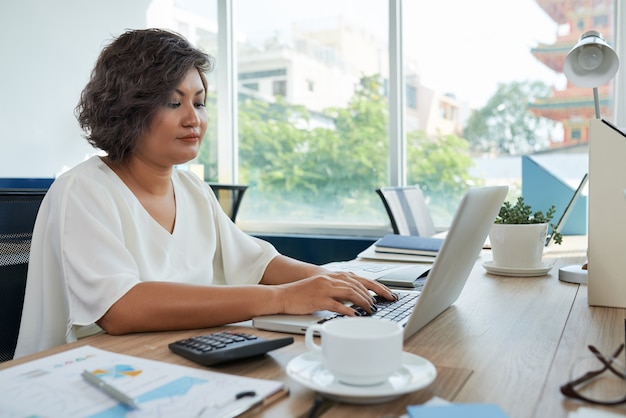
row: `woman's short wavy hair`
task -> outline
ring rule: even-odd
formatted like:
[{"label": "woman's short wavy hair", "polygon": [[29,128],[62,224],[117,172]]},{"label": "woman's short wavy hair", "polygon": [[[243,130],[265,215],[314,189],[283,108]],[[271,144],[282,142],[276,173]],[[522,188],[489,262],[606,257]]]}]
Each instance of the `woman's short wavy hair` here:
[{"label": "woman's short wavy hair", "polygon": [[82,92],[75,114],[87,140],[93,146],[106,152],[112,163],[124,162],[133,152],[139,140],[149,127],[158,109],[169,102],[174,91],[191,68],[196,68],[201,76],[205,91],[207,91],[207,82],[204,73],[212,71],[214,64],[213,57],[192,46],[184,37],[174,32],[160,29],[127,30],[103,49],[91,74],[91,78]]}]

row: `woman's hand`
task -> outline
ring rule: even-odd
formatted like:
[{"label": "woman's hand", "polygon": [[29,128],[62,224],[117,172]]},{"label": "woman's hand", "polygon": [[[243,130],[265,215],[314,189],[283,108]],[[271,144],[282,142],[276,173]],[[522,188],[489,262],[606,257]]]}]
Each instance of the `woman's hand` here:
[{"label": "woman's hand", "polygon": [[349,272],[333,272],[327,271],[304,279],[289,283],[280,285],[283,289],[281,297],[283,302],[283,313],[290,314],[307,314],[320,310],[327,310],[348,316],[354,316],[355,312],[351,305],[353,304],[362,308],[369,313],[374,313],[376,309],[371,291],[389,300],[396,300],[396,295],[387,287],[377,282],[359,276]]}]

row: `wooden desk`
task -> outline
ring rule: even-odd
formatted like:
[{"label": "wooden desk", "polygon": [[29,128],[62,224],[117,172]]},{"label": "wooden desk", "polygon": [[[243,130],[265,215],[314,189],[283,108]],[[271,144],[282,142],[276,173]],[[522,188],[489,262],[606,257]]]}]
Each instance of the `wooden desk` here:
[{"label": "wooden desk", "polygon": [[[453,402],[498,403],[510,417],[564,418],[579,406],[591,406],[567,399],[560,394],[559,387],[569,379],[570,366],[577,357],[588,353],[587,345],[592,344],[608,354],[625,340],[624,324],[626,309],[588,307],[586,287],[558,281],[558,267],[584,262],[584,251],[575,251],[586,246],[586,240],[566,239],[562,249],[557,247],[544,258],[558,260],[548,276],[529,278],[513,278],[487,274],[481,263],[492,258],[487,251],[478,260],[459,301],[405,343],[405,350],[429,359],[438,369],[438,379],[426,389],[403,396],[389,403],[371,406],[335,404],[322,415],[326,418],[353,416],[368,417],[399,416],[405,413],[407,405],[423,403],[435,395]],[[269,353],[266,357],[214,367],[215,371],[285,381],[291,389],[290,396],[257,412],[258,417],[306,417],[315,396],[313,392],[291,381],[285,373],[287,363],[305,350],[302,336],[297,336],[294,344]],[[239,323],[233,326],[214,329],[142,334],[123,336],[98,335],[22,359],[0,364],[0,369],[80,345],[89,344],[100,348],[146,358],[193,366],[194,364],[171,353],[166,346],[169,342],[190,336],[225,328],[233,328],[270,338],[277,337],[275,333],[249,329]],[[626,405],[608,409],[626,415]]]}]

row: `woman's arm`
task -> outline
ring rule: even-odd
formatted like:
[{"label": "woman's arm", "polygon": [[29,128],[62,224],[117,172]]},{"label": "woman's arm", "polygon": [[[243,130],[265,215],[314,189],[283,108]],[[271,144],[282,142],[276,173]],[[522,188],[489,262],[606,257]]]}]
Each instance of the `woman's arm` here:
[{"label": "woman's arm", "polygon": [[251,285],[242,286],[198,285],[164,282],[149,281],[138,283],[112,305],[104,315],[97,321],[98,325],[110,334],[118,335],[136,332],[176,330],[212,327],[250,319],[254,316],[279,312],[280,291],[278,287]]},{"label": "woman's arm", "polygon": [[234,286],[205,286],[163,282],[141,282],[136,285],[114,304],[97,323],[107,332],[114,335],[135,332],[202,328],[222,325],[250,319],[259,315],[282,313],[295,314],[307,314],[319,310],[329,310],[350,316],[355,313],[345,302],[358,305],[371,312],[372,300],[369,290],[391,300],[395,297],[389,289],[379,283],[348,273],[329,272],[324,268],[279,255],[268,264],[260,285]]}]

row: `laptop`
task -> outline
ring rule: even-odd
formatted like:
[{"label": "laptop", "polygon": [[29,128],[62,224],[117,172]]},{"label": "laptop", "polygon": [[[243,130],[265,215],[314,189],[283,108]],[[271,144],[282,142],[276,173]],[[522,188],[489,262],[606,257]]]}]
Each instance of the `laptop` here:
[{"label": "laptop", "polygon": [[[398,290],[399,301],[393,303],[381,300],[376,304],[380,311],[370,317],[376,317],[390,309],[394,310],[404,299],[409,300],[409,305],[404,318],[397,321],[404,327],[404,339],[409,338],[443,312],[457,300],[475,264],[487,236],[508,191],[508,186],[472,187],[464,196],[457,210],[448,234],[425,279],[424,287],[420,290]],[[319,311],[309,315],[288,315],[284,314],[259,316],[252,319],[252,326],[259,329],[300,334],[304,334],[309,325],[326,321],[341,317],[330,311]]]}]

